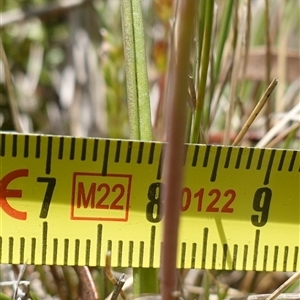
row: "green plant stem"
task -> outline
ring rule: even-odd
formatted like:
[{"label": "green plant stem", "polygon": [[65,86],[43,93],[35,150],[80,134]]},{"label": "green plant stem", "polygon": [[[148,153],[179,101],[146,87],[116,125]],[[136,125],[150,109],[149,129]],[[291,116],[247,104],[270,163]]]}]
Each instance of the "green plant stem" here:
[{"label": "green plant stem", "polygon": [[[197,21],[197,28],[196,32],[197,36],[196,43],[196,61],[194,69],[194,80],[195,98],[194,100],[196,104],[196,90],[198,82],[199,82],[201,59],[203,47],[203,39],[205,23],[205,6],[207,1],[200,1],[198,8],[199,19]],[[186,141],[187,143],[190,142],[191,138],[192,127],[193,117],[195,110],[194,108],[192,111],[188,110],[187,120]]]},{"label": "green plant stem", "polygon": [[228,0],[224,2],[225,7],[225,11],[220,25],[220,30],[219,41],[217,47],[217,52],[215,66],[214,71],[215,77],[214,84],[217,84],[221,65],[224,48],[225,43],[228,36],[230,25],[230,23],[232,12],[234,0]]},{"label": "green plant stem", "polygon": [[293,130],[287,137],[282,147],[284,149],[290,149],[291,147],[291,145],[290,145],[294,140],[295,142],[295,138],[297,131],[298,130]]},{"label": "green plant stem", "polygon": [[209,300],[210,296],[210,286],[211,284],[209,274],[207,270],[204,274],[203,278],[204,294],[204,298],[205,300]]},{"label": "green plant stem", "polygon": [[139,110],[138,107],[137,81],[136,74],[136,61],[135,56],[134,41],[133,20],[132,11],[131,0],[122,0],[121,4],[122,24],[123,36],[126,70],[125,69],[126,75],[127,97],[129,118],[130,132],[130,138],[138,140],[140,139]]},{"label": "green plant stem", "polygon": [[203,39],[205,24],[205,10],[206,2],[208,1],[200,1],[199,8],[199,12],[198,29],[197,31],[198,35],[196,43],[196,53],[197,57],[195,71],[194,78],[194,82],[197,83],[199,82],[199,78],[200,66],[201,59],[203,47]]},{"label": "green plant stem", "polygon": [[[130,138],[140,140],[152,140],[152,132],[148,82],[144,32],[141,5],[140,0],[122,0],[121,4],[124,47],[126,66],[126,75],[127,89],[128,105],[130,129]],[[144,293],[158,293],[157,270],[152,268],[147,269],[139,268],[133,268],[134,284],[134,295],[140,295]]]},{"label": "green plant stem", "polygon": [[187,114],[186,128],[185,137],[185,143],[189,143],[190,139],[192,123],[192,114],[193,114],[192,110],[188,109]]},{"label": "green plant stem", "polygon": [[199,138],[201,118],[202,116],[205,94],[207,77],[209,61],[211,41],[212,31],[213,19],[213,15],[214,1],[207,1],[206,5],[205,22],[204,41],[201,59],[201,70],[200,79],[198,87],[197,99],[196,104],[196,108],[193,125],[192,131],[191,142],[193,143],[197,143]]},{"label": "green plant stem", "polygon": [[134,35],[135,64],[137,84],[137,93],[139,116],[140,135],[140,139],[145,140],[152,140],[152,134],[151,119],[150,106],[149,91],[147,71],[147,65],[145,47],[145,41],[141,5],[140,0],[132,0],[133,29]]},{"label": "green plant stem", "polygon": [[134,288],[134,295],[138,295],[147,294],[151,293],[156,294],[158,293],[158,279],[157,277],[158,273],[157,269],[153,268],[133,268],[133,276],[134,282],[133,280]]},{"label": "green plant stem", "polygon": [[2,43],[2,39],[0,37],[0,57],[2,61],[4,69],[6,85],[8,94],[8,101],[9,103],[11,116],[13,123],[14,130],[18,132],[23,132],[22,128],[19,121],[17,103],[15,97],[13,84],[10,71],[8,62],[4,48]]},{"label": "green plant stem", "polygon": [[[271,46],[270,25],[270,17],[269,4],[269,0],[265,0],[265,23],[266,31],[265,29],[266,49],[266,81],[267,85],[270,83],[271,79],[271,63],[272,65],[271,56]],[[272,110],[272,104],[269,100],[266,104],[265,116],[266,120],[265,127],[266,132],[270,130],[271,126],[270,121],[270,117]]]},{"label": "green plant stem", "polygon": [[125,57],[126,67],[126,77],[130,130],[130,135],[132,139],[152,140],[151,116],[150,111],[149,90],[148,83],[144,31],[141,6],[140,0],[122,0],[121,8]]},{"label": "green plant stem", "polygon": [[234,64],[233,65],[231,77],[229,99],[229,106],[226,112],[225,125],[224,135],[223,142],[224,145],[228,145],[230,142],[230,136],[232,124],[232,118],[234,114],[235,107],[237,96],[239,93],[239,86],[238,84],[239,80],[238,76],[240,69],[241,62],[244,49],[243,37],[245,36],[247,23],[246,15],[247,7],[246,2],[239,8],[239,2],[235,2],[235,7],[234,11],[235,11],[234,25],[235,29],[236,41],[234,44],[233,55]]}]

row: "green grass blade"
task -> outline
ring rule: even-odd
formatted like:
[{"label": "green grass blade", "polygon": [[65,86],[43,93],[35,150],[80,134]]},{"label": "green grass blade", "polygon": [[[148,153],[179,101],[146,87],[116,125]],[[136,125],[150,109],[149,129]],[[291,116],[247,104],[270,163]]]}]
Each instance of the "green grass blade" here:
[{"label": "green grass blade", "polygon": [[134,45],[134,39],[133,20],[132,11],[131,0],[122,0],[121,3],[122,25],[125,60],[126,68],[125,66],[126,75],[127,95],[129,120],[130,130],[130,137],[137,140],[140,139],[139,111],[138,106],[137,82],[135,65],[136,67],[136,61]]},{"label": "green grass blade", "polygon": [[136,69],[137,89],[137,93],[139,116],[140,139],[145,140],[152,140],[152,134],[151,119],[150,106],[149,91],[147,71],[147,65],[145,47],[144,27],[143,24],[142,13],[140,0],[132,0],[133,27],[134,35],[135,62]]},{"label": "green grass blade", "polygon": [[158,293],[158,286],[157,269],[151,268],[135,268],[133,269],[134,289],[134,295],[139,295],[152,293],[154,294]]},{"label": "green grass blade", "polygon": [[197,82],[199,81],[199,77],[200,65],[203,47],[203,39],[205,23],[205,10],[206,2],[208,1],[200,1],[199,8],[199,16],[197,32],[196,49],[196,54],[197,56],[196,61],[196,65],[194,75],[194,81]]},{"label": "green grass blade", "polygon": [[198,92],[197,97],[196,108],[193,125],[192,131],[191,142],[193,143],[197,143],[199,138],[201,118],[202,118],[203,106],[204,104],[206,85],[209,61],[212,31],[214,5],[214,1],[207,1],[206,5],[205,22],[204,41],[201,60],[201,68],[200,81],[198,87]]},{"label": "green grass blade", "polygon": [[232,14],[233,5],[234,1],[232,0],[227,0],[224,5],[225,5],[224,11],[225,11],[220,25],[220,29],[219,42],[218,40],[216,59],[214,71],[215,76],[215,80],[214,84],[216,84],[218,80],[222,59],[224,48],[225,43],[228,36],[230,26],[230,22]]},{"label": "green grass blade", "polygon": [[[145,41],[141,5],[140,0],[122,0],[122,21],[124,41],[124,46],[126,65],[126,72],[127,90],[129,117],[130,129],[130,135],[131,139],[144,140],[152,140],[152,132],[151,121],[150,104],[145,47]],[[134,294],[139,295],[146,293],[158,293],[157,270],[152,268],[148,269],[138,268],[133,268],[134,284]]]}]

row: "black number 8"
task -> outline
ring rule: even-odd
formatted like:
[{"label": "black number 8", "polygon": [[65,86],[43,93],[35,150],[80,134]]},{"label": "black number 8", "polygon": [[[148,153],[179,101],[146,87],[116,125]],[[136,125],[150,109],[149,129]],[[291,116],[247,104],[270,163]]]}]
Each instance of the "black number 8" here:
[{"label": "black number 8", "polygon": [[160,200],[161,192],[161,186],[162,184],[158,182],[150,184],[150,185],[148,189],[148,193],[147,195],[149,200],[150,200],[146,207],[146,217],[149,222],[155,223],[160,222],[162,218],[163,204]]},{"label": "black number 8", "polygon": [[270,205],[272,196],[272,192],[270,188],[264,187],[257,189],[254,196],[253,205],[253,209],[258,212],[261,212],[261,216],[257,215],[252,215],[251,217],[251,221],[254,226],[261,227],[265,225],[267,223],[268,219]]}]

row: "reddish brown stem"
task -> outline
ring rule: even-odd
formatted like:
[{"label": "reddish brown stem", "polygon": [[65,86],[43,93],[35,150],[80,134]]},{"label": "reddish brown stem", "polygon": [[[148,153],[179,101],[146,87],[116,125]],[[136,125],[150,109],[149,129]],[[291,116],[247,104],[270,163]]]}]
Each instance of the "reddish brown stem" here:
[{"label": "reddish brown stem", "polygon": [[91,275],[89,268],[86,266],[81,267],[77,266],[74,267],[74,268],[79,278],[82,290],[81,291],[81,298],[85,300],[99,300],[100,298],[97,293],[96,288]]},{"label": "reddish brown stem", "polygon": [[161,286],[162,294],[162,299],[167,300],[174,299],[174,294],[177,284],[177,280],[176,263],[178,231],[180,211],[181,187],[183,174],[184,145],[186,117],[186,111],[188,92],[189,58],[190,60],[191,41],[193,36],[194,18],[198,6],[198,1],[194,0],[192,1],[178,0],[175,15],[175,19],[174,30],[171,43],[168,71],[166,97],[166,109],[167,117],[166,124],[167,140],[168,144],[166,148],[165,159],[165,171],[164,180],[166,188],[164,197],[165,201],[165,206],[163,236],[162,261]]}]

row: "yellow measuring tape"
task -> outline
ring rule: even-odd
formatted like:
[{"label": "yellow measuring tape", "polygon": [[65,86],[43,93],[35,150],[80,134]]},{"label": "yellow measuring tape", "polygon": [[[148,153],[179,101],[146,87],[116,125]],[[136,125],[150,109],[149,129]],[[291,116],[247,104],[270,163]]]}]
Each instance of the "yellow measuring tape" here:
[{"label": "yellow measuring tape", "polygon": [[[168,146],[163,143],[120,140],[0,133],[0,263],[17,263],[104,266],[107,250],[112,251],[112,266],[160,267],[161,232],[164,215],[164,206],[162,177],[164,172],[163,148]],[[295,271],[300,269],[300,151],[201,145],[186,145],[186,154],[184,166],[185,178],[182,190],[181,218],[178,249],[177,268],[195,268],[239,270]]]}]

